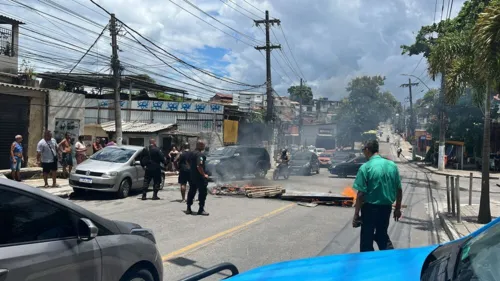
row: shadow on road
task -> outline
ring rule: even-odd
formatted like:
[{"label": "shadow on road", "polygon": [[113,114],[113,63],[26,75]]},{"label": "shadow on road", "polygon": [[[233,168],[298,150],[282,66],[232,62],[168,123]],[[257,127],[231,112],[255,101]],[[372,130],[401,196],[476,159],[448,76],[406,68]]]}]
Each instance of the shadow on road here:
[{"label": "shadow on road", "polygon": [[[208,268],[198,265],[196,261],[186,258],[182,257],[178,257],[166,261],[166,262],[179,266],[183,267],[187,267],[189,266],[197,268],[201,270],[205,270]],[[216,274],[226,278],[231,276],[231,275],[220,272]]]}]

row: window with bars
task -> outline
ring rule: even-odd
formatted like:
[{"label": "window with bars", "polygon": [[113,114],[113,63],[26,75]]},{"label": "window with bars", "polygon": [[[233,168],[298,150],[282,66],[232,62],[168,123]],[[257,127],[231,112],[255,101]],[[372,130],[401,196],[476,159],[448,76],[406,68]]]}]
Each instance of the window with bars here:
[{"label": "window with bars", "polygon": [[11,57],[14,56],[14,52],[12,44],[12,31],[9,29],[0,27],[0,54],[3,55]]}]

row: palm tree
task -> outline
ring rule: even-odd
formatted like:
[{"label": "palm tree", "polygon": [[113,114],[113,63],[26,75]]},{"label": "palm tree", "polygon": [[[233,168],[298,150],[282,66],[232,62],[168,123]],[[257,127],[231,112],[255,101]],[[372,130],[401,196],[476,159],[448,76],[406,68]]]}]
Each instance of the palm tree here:
[{"label": "palm tree", "polygon": [[483,145],[482,170],[482,179],[480,203],[478,218],[478,223],[487,223],[491,221],[491,217],[489,191],[489,165],[490,143],[490,123],[491,97],[492,89],[497,90],[500,85],[498,79],[500,72],[500,0],[492,0],[489,4],[479,16],[474,29],[474,36],[473,41],[476,52],[475,61],[475,67],[478,71],[478,78],[485,82],[484,100],[485,106]]}]

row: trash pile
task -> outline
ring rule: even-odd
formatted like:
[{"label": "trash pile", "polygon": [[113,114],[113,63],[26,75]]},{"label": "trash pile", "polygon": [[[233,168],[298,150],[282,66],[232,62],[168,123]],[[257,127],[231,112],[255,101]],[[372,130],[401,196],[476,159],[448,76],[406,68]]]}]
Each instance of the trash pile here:
[{"label": "trash pile", "polygon": [[348,207],[354,206],[357,193],[352,187],[346,187],[340,195],[329,193],[310,192],[298,191],[288,191],[279,185],[267,186],[261,186],[251,185],[247,183],[239,185],[235,183],[227,183],[223,184],[219,184],[210,189],[210,193],[213,195],[226,196],[245,196],[249,198],[278,198],[282,200],[293,201],[297,201],[300,205],[308,207],[315,207],[318,205],[324,205]]}]

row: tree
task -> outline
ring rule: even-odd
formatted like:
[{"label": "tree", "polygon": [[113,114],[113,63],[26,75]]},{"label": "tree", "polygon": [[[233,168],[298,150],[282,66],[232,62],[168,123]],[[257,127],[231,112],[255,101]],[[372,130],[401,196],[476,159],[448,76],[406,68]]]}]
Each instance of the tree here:
[{"label": "tree", "polygon": [[484,96],[485,105],[484,118],[483,153],[482,181],[479,213],[478,218],[478,223],[487,223],[491,221],[491,217],[489,193],[489,167],[490,133],[490,125],[491,93],[498,90],[500,86],[498,79],[500,72],[500,51],[498,47],[500,43],[500,0],[493,0],[484,10],[479,16],[474,29],[474,45],[477,55],[475,59],[476,67],[480,79],[485,82],[486,88]]},{"label": "tree", "polygon": [[380,87],[384,85],[385,77],[379,76],[364,76],[355,78],[347,85],[347,90],[349,94],[342,102],[339,109],[337,121],[339,127],[338,130],[337,140],[344,145],[353,145],[354,141],[363,141],[362,135],[364,132],[376,129],[379,123],[393,117],[400,105],[390,92],[381,92]]},{"label": "tree", "polygon": [[288,92],[290,96],[290,100],[298,102],[300,102],[303,104],[308,105],[312,103],[313,99],[313,95],[312,90],[309,86],[303,85],[301,86],[292,86],[286,91]]}]

